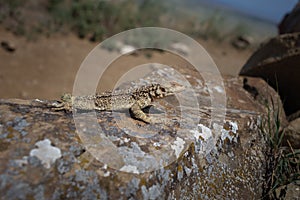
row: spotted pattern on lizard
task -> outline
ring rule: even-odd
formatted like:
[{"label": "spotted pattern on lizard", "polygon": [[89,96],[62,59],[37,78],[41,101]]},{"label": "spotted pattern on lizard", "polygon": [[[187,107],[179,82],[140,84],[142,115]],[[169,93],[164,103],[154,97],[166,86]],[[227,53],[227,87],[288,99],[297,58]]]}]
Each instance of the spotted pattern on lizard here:
[{"label": "spotted pattern on lizard", "polygon": [[94,95],[78,96],[73,96],[70,94],[66,94],[62,96],[61,101],[57,104],[53,104],[54,110],[65,110],[69,111],[72,110],[72,104],[76,109],[83,110],[91,110],[108,111],[129,109],[131,113],[133,118],[143,121],[147,123],[155,123],[155,120],[145,114],[142,109],[151,106],[152,102],[156,99],[164,98],[164,97],[172,95],[183,90],[184,86],[172,82],[167,86],[163,86],[159,84],[152,84],[147,86],[143,86],[137,89],[130,91],[125,92],[121,91],[115,92],[107,92],[99,94]]}]

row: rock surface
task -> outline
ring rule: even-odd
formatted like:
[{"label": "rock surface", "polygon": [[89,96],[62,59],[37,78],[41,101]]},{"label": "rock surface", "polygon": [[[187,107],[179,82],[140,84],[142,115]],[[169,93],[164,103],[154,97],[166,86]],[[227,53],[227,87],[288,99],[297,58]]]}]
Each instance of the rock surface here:
[{"label": "rock surface", "polygon": [[285,146],[289,146],[289,144],[295,149],[300,149],[300,118],[297,118],[289,123],[289,124],[285,129],[285,133],[283,141],[283,143]]},{"label": "rock surface", "polygon": [[299,180],[297,185],[297,183],[292,183],[288,185],[287,190],[287,194],[285,198],[289,200],[295,200],[299,199],[300,193],[300,191]]},{"label": "rock surface", "polygon": [[300,110],[300,95],[299,91],[300,81],[299,77],[300,71],[300,33],[294,33],[292,34],[284,34],[270,40],[254,53],[240,71],[240,75],[259,77],[261,77],[267,82],[275,89],[278,90],[281,98],[284,103],[284,107],[287,115],[290,115]]},{"label": "rock surface", "polygon": [[[96,114],[96,122],[101,126],[101,135],[92,123],[93,113],[87,112],[80,113],[75,118],[71,113],[55,112],[44,106],[42,101],[0,100],[0,191],[2,198],[7,199],[260,199],[262,192],[262,187],[266,166],[266,154],[267,148],[265,137],[259,127],[263,124],[268,109],[259,101],[266,102],[274,98],[274,108],[280,108],[281,104],[275,91],[266,84],[263,80],[255,78],[248,78],[248,84],[257,88],[258,96],[255,100],[248,92],[243,89],[243,78],[224,78],[225,91],[213,82],[217,79],[212,76],[209,83],[204,83],[203,79],[189,76],[185,76],[193,85],[192,93],[188,88],[184,95],[177,97],[186,100],[190,100],[193,91],[200,105],[199,111],[186,107],[186,111],[173,97],[158,103],[167,108],[166,115],[171,122],[165,124],[149,125],[131,119],[127,113],[121,112],[100,112]],[[226,95],[226,114],[221,122],[210,118],[213,113],[210,96],[213,91],[222,96]],[[38,155],[45,151],[45,159],[30,154],[34,149],[39,151]],[[56,152],[54,157],[48,154],[48,148],[52,152]],[[111,145],[101,146],[105,140]],[[283,111],[280,117],[283,122],[285,118]],[[45,165],[42,160],[52,160]],[[207,88],[207,84],[211,85],[214,91]],[[197,119],[201,119],[194,124],[192,119]],[[186,71],[181,74],[190,74]]]},{"label": "rock surface", "polygon": [[298,2],[295,6],[293,10],[290,13],[286,14],[278,26],[279,32],[279,34],[292,33],[296,32],[300,32],[300,3]]}]

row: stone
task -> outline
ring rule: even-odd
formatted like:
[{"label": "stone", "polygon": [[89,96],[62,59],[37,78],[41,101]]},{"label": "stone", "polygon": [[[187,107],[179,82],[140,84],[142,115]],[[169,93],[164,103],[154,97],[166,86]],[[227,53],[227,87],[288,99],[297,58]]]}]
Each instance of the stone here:
[{"label": "stone", "polygon": [[271,39],[267,42],[252,55],[240,71],[240,75],[246,76],[259,77],[263,78],[268,84],[278,91],[281,98],[284,103],[284,108],[287,115],[290,115],[300,110],[300,96],[299,89],[300,81],[299,77],[300,71],[299,63],[300,57],[300,33],[294,33],[290,34],[283,34]]},{"label": "stone", "polygon": [[300,118],[297,118],[289,123],[289,124],[285,129],[285,134],[283,139],[283,143],[285,146],[289,146],[291,145],[293,149],[300,149]]},{"label": "stone", "polygon": [[283,34],[290,33],[300,32],[300,3],[298,2],[295,6],[293,10],[289,13],[286,14],[278,26],[278,28],[279,34]]},{"label": "stone", "polygon": [[8,52],[12,52],[11,53],[15,51],[16,49],[16,47],[14,43],[10,41],[3,40],[2,42],[1,40],[1,47]]},{"label": "stone", "polygon": [[[271,96],[274,100],[269,109],[272,113],[283,107],[276,92],[261,79],[248,77],[247,84],[257,88],[258,95],[254,98],[250,93],[243,88],[243,77],[224,77],[224,90],[220,85],[216,85],[216,75],[210,75],[209,82],[205,83],[201,77],[190,76],[189,80],[194,88],[188,87],[183,94],[178,93],[178,98],[182,100],[179,107],[175,97],[156,102],[164,108],[164,113],[154,113],[159,116],[166,115],[167,124],[147,124],[133,119],[125,112],[77,112],[72,114],[63,112],[56,112],[47,107],[48,100],[20,100],[16,99],[0,100],[0,192],[3,199],[31,198],[46,199],[260,199],[263,191],[263,182],[268,158],[265,154],[268,150],[265,133],[261,129],[268,115],[268,110],[262,102],[271,102]],[[44,145],[59,154],[48,164],[49,168],[44,167],[43,157],[30,156],[30,151]],[[216,97],[226,97],[226,108],[224,118],[220,117],[222,107],[218,107],[213,119],[213,108],[211,104],[211,93],[217,93]],[[185,107],[183,105],[190,100],[193,94],[200,105],[199,110],[191,109],[190,104]],[[188,71],[178,67],[177,71],[183,74],[197,74],[196,71]],[[285,116],[283,111],[279,117],[284,125]],[[169,70],[169,74],[173,80],[178,78]],[[21,135],[20,131],[26,131],[27,135]]]},{"label": "stone", "polygon": [[287,192],[286,199],[292,200],[296,200],[299,199],[300,194],[300,190],[299,181],[295,183],[290,183],[287,187]]}]

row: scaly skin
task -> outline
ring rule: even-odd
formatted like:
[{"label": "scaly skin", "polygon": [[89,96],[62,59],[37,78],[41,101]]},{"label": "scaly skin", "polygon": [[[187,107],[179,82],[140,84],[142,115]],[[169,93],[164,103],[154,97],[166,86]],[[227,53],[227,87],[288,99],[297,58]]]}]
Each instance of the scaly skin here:
[{"label": "scaly skin", "polygon": [[152,102],[156,99],[164,98],[164,97],[172,95],[183,90],[185,87],[176,83],[171,83],[171,85],[166,87],[159,84],[154,84],[147,86],[143,86],[137,89],[132,91],[112,93],[108,92],[94,95],[80,96],[75,97],[70,94],[66,94],[62,96],[60,103],[52,106],[56,110],[65,110],[70,111],[73,105],[75,109],[83,110],[89,110],[110,111],[117,110],[130,109],[133,118],[143,121],[147,123],[155,123],[155,120],[145,114],[142,110],[144,108],[150,106]]}]

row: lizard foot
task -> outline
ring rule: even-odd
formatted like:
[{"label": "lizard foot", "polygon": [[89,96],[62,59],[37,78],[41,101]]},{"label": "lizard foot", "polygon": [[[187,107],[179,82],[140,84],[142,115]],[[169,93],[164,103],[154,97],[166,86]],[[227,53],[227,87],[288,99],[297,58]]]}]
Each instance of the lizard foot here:
[{"label": "lizard foot", "polygon": [[62,100],[51,104],[50,107],[53,109],[51,110],[57,111],[61,111],[63,110],[69,112],[72,110],[72,105],[71,94],[67,94],[69,93],[62,95],[61,99]]}]

